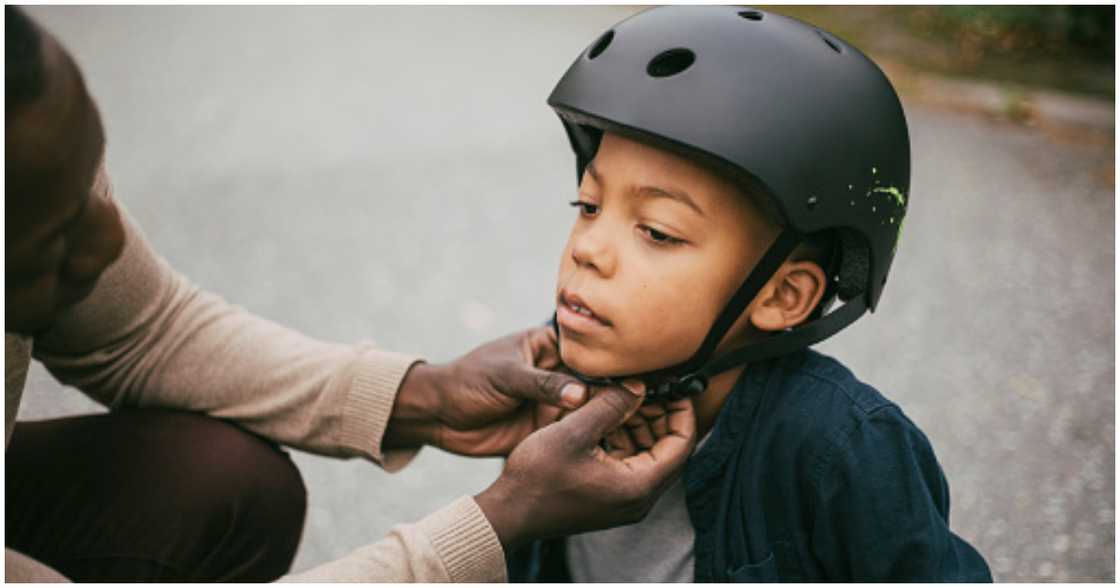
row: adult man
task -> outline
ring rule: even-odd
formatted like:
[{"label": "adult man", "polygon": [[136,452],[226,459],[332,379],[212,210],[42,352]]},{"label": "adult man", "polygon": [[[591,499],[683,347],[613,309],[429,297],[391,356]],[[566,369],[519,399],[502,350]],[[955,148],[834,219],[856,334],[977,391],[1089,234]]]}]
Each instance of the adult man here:
[{"label": "adult man", "polygon": [[[615,525],[640,518],[693,445],[692,414],[675,414],[670,431],[650,450],[622,460],[604,454],[596,443],[637,407],[641,397],[620,389],[606,389],[592,399],[572,378],[536,368],[555,359],[547,330],[533,330],[491,343],[448,365],[428,365],[416,358],[360,346],[327,345],[251,315],[197,289],[156,254],[113,197],[104,162],[104,140],[100,118],[69,55],[16,8],[6,7],[6,444],[8,579],[271,580],[288,569],[302,526],[303,490],[299,475],[275,443],[339,457],[363,456],[391,469],[403,466],[418,445],[429,444],[467,455],[500,455],[512,451],[502,478],[475,498],[465,497],[413,525],[398,526],[386,539],[295,577],[304,580],[504,580],[504,552],[531,538]],[[15,418],[31,353],[59,378],[114,408],[142,408],[94,416],[15,425]],[[578,409],[562,421],[534,432],[544,411],[522,405],[525,398]]]}]

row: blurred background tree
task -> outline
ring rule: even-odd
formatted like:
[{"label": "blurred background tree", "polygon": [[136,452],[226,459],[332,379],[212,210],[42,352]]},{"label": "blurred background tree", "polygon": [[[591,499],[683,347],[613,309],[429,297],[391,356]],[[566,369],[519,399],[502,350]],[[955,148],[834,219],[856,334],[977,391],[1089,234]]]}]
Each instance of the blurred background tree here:
[{"label": "blurred background tree", "polygon": [[1115,6],[1033,5],[1029,6],[986,5],[982,6],[772,6],[770,10],[796,17],[831,31],[875,58],[941,74],[962,77],[976,77],[1029,86],[1044,86],[1064,91],[1113,98],[1114,92]]},{"label": "blurred background tree", "polygon": [[941,35],[956,39],[958,46],[966,57],[977,62],[988,54],[1004,55],[1019,59],[1043,56],[1067,57],[1072,56],[1086,56],[1107,62],[1113,58],[1114,42],[1113,6],[988,6],[915,7],[906,11],[910,25],[917,32],[932,36]]}]

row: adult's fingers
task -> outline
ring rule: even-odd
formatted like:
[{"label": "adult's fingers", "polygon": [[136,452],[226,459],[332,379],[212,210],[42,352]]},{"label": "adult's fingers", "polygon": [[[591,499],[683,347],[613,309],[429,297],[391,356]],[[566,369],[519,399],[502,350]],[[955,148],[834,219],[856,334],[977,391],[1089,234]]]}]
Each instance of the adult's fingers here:
[{"label": "adult's fingers", "polygon": [[526,331],[521,339],[522,352],[526,362],[539,368],[554,369],[561,364],[558,345],[555,332],[549,327],[537,327]]},{"label": "adult's fingers", "polygon": [[626,427],[635,445],[642,449],[648,449],[652,447],[657,439],[668,434],[667,413],[664,403],[654,403],[652,404],[643,404],[633,416],[626,422]]},{"label": "adult's fingers", "polygon": [[640,409],[625,423],[625,428],[636,445],[642,449],[650,449],[654,444],[654,436],[649,423],[644,416],[640,414]]},{"label": "adult's fingers", "polygon": [[675,471],[679,469],[694,449],[696,441],[696,422],[692,403],[686,398],[667,405],[669,434],[659,438],[651,449],[622,460],[632,470],[638,471],[660,485],[667,483]]},{"label": "adult's fingers", "polygon": [[541,402],[563,407],[574,408],[583,404],[587,396],[587,387],[573,376],[559,372],[542,369],[516,362],[505,363],[502,369],[493,374],[495,387],[501,392],[513,398]]},{"label": "adult's fingers", "polygon": [[644,404],[639,410],[639,414],[646,419],[655,438],[659,438],[668,434],[668,423],[666,407],[662,404]]},{"label": "adult's fingers", "polygon": [[620,428],[607,435],[606,440],[609,445],[608,455],[620,461],[623,459],[632,455],[637,451],[636,447],[627,432]]},{"label": "adult's fingers", "polygon": [[596,394],[583,406],[575,410],[564,419],[554,425],[562,433],[566,436],[568,442],[579,448],[590,448],[595,446],[612,431],[622,426],[641,404],[644,395],[636,395],[622,387],[605,387],[597,390]]}]

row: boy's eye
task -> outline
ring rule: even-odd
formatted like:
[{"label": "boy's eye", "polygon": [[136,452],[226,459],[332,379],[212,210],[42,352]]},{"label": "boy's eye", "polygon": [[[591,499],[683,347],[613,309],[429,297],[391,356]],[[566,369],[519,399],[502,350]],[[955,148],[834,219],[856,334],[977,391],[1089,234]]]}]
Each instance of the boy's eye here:
[{"label": "boy's eye", "polygon": [[647,226],[641,226],[640,229],[650,240],[659,245],[672,245],[685,242],[684,241]]},{"label": "boy's eye", "polygon": [[581,216],[592,217],[596,215],[599,211],[599,206],[595,204],[586,201],[579,200],[570,202],[570,205],[574,207],[580,208],[580,212]]}]

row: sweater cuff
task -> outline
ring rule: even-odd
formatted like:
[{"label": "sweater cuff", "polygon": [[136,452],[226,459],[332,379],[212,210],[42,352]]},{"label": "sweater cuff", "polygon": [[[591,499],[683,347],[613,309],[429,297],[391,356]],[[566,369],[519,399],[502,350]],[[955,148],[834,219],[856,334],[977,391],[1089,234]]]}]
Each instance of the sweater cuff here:
[{"label": "sweater cuff", "polygon": [[507,581],[506,563],[502,546],[493,528],[473,498],[465,496],[417,523],[418,528],[428,538],[446,568],[450,582],[477,582],[502,583]]},{"label": "sweater cuff", "polygon": [[400,470],[418,453],[419,449],[382,451],[382,443],[401,382],[413,364],[424,360],[418,356],[375,350],[364,351],[357,364],[344,408],[339,443],[357,454],[370,458],[390,472]]}]

